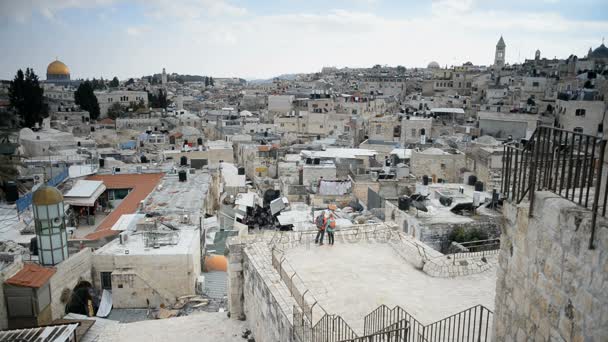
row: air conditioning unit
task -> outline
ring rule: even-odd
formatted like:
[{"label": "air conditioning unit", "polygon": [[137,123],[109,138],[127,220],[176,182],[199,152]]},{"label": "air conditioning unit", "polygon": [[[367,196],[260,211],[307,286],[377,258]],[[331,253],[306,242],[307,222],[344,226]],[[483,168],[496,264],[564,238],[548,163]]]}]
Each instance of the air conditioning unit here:
[{"label": "air conditioning unit", "polygon": [[121,245],[125,245],[127,243],[129,235],[128,232],[124,231],[119,234],[119,242]]}]

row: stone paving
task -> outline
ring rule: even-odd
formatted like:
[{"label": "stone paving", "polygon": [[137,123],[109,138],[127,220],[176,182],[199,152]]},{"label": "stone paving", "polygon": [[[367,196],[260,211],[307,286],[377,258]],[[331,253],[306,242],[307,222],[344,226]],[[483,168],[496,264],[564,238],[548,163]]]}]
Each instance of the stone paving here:
[{"label": "stone paving", "polygon": [[331,246],[302,245],[285,250],[285,257],[318,300],[320,305],[329,313],[340,315],[358,334],[363,331],[363,317],[382,304],[392,307],[398,304],[423,324],[428,324],[479,304],[493,311],[496,285],[496,269],[494,268],[482,273],[454,278],[441,278],[431,277],[403,260],[389,245],[382,243],[368,243],[338,244]]},{"label": "stone paving", "polygon": [[242,342],[247,340],[241,337],[242,333],[246,330],[246,322],[231,319],[227,317],[226,313],[198,313],[187,316],[149,321],[113,325],[108,327],[100,336],[99,341],[110,342],[135,342],[139,341],[146,342],[165,342],[169,341],[192,342]]}]

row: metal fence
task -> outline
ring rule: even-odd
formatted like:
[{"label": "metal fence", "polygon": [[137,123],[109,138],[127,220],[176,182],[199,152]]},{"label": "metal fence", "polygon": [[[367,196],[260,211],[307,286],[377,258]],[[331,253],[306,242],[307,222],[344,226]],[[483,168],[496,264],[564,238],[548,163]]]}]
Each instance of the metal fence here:
[{"label": "metal fence", "polygon": [[400,324],[407,323],[407,329],[401,341],[434,342],[466,342],[472,341],[479,342],[486,342],[491,340],[491,328],[493,320],[493,312],[481,305],[478,305],[465,310],[436,322],[426,325],[422,324],[398,305],[391,309],[383,305],[365,317],[364,329],[365,335],[371,335],[375,333],[384,331],[394,328],[396,324]]},{"label": "metal fence", "polygon": [[603,168],[606,140],[590,135],[546,126],[539,126],[529,140],[521,143],[516,142],[505,144],[504,149],[502,171],[502,184],[501,188],[503,196],[514,202],[519,203],[527,197],[530,203],[529,215],[533,215],[534,197],[535,191],[550,191],[583,207],[592,210],[592,228],[589,246],[590,250],[594,248],[595,223],[598,215],[605,216],[608,196],[608,182],[602,183],[605,176]]}]

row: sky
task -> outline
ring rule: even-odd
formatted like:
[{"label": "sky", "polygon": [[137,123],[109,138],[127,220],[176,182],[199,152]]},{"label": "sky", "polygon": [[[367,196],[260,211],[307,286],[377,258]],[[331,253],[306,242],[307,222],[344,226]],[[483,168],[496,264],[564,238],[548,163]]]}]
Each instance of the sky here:
[{"label": "sky", "polygon": [[158,73],[164,68],[170,73],[205,75],[216,77],[268,78],[282,74],[320,71],[323,66],[352,67],[370,67],[376,64],[409,67],[423,67],[435,60],[442,66],[459,65],[468,61],[480,66],[493,63],[495,45],[502,34],[506,44],[507,63],[516,63],[532,57],[538,48],[546,58],[565,58],[572,54],[584,57],[590,47],[597,48],[608,33],[608,0],[309,0],[0,0],[0,79],[12,79],[19,68],[32,67],[44,80],[47,64],[57,58],[69,66],[72,78],[110,78],[117,75],[120,79]]}]

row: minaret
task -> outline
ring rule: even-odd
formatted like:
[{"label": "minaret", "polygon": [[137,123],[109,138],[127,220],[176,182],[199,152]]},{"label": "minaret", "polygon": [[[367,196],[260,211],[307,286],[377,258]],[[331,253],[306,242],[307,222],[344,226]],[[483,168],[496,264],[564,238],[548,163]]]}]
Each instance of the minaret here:
[{"label": "minaret", "polygon": [[535,60],[538,60],[536,61],[540,60],[541,56],[541,54],[540,50],[536,50],[535,55]]},{"label": "minaret", "polygon": [[503,37],[501,36],[496,46],[494,65],[494,66],[498,68],[502,68],[505,64],[505,52],[506,46],[504,42]]},{"label": "minaret", "polygon": [[165,86],[167,82],[167,77],[165,68],[162,69],[161,82],[163,86]]}]

